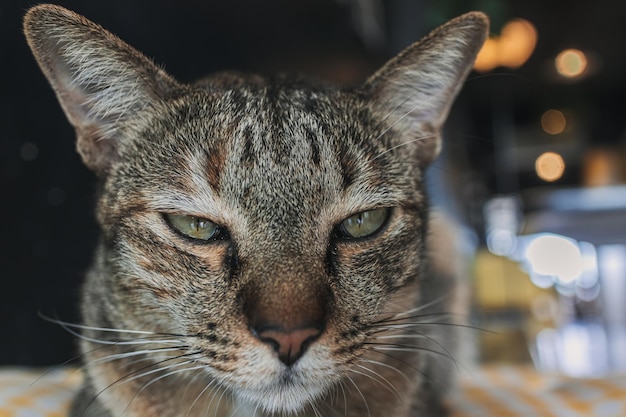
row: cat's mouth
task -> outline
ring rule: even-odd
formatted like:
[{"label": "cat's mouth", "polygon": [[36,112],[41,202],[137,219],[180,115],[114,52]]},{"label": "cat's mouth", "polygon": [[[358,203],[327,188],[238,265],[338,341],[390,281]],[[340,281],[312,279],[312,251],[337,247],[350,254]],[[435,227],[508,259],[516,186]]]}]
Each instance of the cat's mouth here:
[{"label": "cat's mouth", "polygon": [[317,347],[312,349],[295,363],[291,366],[286,366],[275,357],[269,358],[265,355],[261,355],[253,349],[243,357],[241,362],[244,366],[240,368],[239,375],[233,381],[237,386],[232,390],[238,402],[257,408],[261,408],[268,413],[274,413],[289,414],[296,413],[323,395],[334,383],[337,376],[335,372],[330,372],[333,368],[326,357],[323,347]]},{"label": "cat's mouth", "polygon": [[240,402],[254,406],[256,408],[261,408],[268,413],[274,413],[289,414],[296,413],[301,410],[321,396],[325,393],[327,389],[324,383],[314,382],[315,378],[304,378],[296,372],[288,370],[281,377],[274,381],[263,384],[255,389],[250,387],[242,389],[241,387],[236,390],[236,397]]}]

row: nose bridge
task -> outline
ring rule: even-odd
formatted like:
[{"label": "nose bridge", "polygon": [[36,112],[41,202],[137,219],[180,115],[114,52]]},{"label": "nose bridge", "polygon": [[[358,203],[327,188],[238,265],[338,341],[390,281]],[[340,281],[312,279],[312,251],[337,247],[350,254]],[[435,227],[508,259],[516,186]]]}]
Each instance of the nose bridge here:
[{"label": "nose bridge", "polygon": [[247,278],[244,292],[245,308],[252,327],[273,327],[288,330],[313,326],[319,327],[324,319],[328,302],[328,292],[321,263],[302,253],[286,252],[277,254],[272,252],[261,255],[255,265],[250,265],[250,270],[246,271]]}]

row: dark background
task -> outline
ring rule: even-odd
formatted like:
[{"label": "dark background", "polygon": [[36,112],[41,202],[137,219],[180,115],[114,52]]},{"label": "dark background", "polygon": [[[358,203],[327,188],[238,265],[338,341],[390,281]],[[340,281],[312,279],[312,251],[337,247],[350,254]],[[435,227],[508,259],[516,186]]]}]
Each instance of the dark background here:
[{"label": "dark background", "polygon": [[[434,167],[448,174],[465,219],[481,234],[481,206],[489,196],[548,186],[535,177],[531,156],[555,144],[537,126],[540,115],[549,108],[567,108],[577,115],[577,134],[567,142],[566,175],[551,187],[578,186],[581,182],[585,151],[599,147],[623,155],[625,147],[626,9],[622,2],[608,1],[387,1],[273,0],[269,1],[153,0],[59,1],[58,3],[96,21],[150,57],[181,81],[192,81],[214,70],[233,69],[249,71],[295,71],[342,83],[358,83],[393,54],[449,18],[471,9],[485,10],[492,18],[492,31],[497,34],[505,21],[517,17],[529,19],[538,29],[539,44],[527,64],[516,70],[498,69],[487,74],[472,74],[454,109],[447,130],[447,148],[453,167]],[[94,177],[81,163],[75,151],[73,133],[47,83],[30,54],[21,32],[21,18],[33,1],[0,0],[0,297],[0,364],[41,365],[60,363],[73,356],[75,339],[57,325],[46,323],[37,312],[75,322],[78,289],[97,235],[92,213]],[[567,46],[589,51],[595,59],[591,75],[575,82],[559,81],[549,69],[554,55]],[[502,167],[503,148],[512,149],[515,169]],[[518,132],[514,140],[504,132]]]}]

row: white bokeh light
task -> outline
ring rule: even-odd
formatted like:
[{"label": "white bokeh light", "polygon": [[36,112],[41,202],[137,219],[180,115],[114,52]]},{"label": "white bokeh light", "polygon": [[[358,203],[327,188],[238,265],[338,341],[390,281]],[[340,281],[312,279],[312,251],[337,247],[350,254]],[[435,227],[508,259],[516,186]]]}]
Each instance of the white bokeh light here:
[{"label": "white bokeh light", "polygon": [[530,264],[532,271],[537,274],[545,276],[552,276],[565,283],[571,283],[580,277],[583,272],[584,268],[583,260],[579,246],[571,240],[561,236],[546,234],[537,237],[530,242],[526,250],[526,258]]}]

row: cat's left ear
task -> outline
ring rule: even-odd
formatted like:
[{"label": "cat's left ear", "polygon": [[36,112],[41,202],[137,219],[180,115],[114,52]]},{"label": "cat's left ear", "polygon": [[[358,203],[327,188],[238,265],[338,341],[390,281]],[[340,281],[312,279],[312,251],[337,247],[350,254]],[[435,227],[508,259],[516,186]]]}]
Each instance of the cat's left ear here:
[{"label": "cat's left ear", "polygon": [[173,95],[180,87],[178,83],[143,55],[100,26],[73,12],[56,5],[43,4],[31,8],[24,17],[24,29],[27,40],[41,68],[52,86],[67,117],[76,130],[77,138],[77,148],[85,164],[98,174],[105,174],[119,157],[118,147],[128,132],[146,122],[149,116],[156,113],[164,99]]},{"label": "cat's left ear", "polygon": [[425,166],[437,156],[441,147],[440,131],[452,104],[473,64],[477,55],[487,36],[489,23],[486,15],[480,12],[471,12],[454,19],[436,29],[420,41],[410,46],[393,58],[366,82],[365,90],[372,99],[374,108],[381,118],[385,118],[391,126],[403,135],[403,143],[414,142],[418,147],[419,163]]}]

